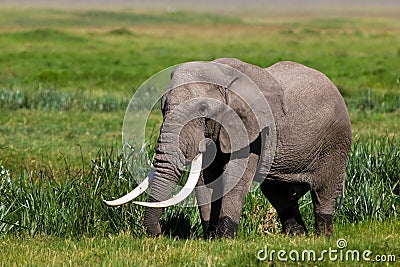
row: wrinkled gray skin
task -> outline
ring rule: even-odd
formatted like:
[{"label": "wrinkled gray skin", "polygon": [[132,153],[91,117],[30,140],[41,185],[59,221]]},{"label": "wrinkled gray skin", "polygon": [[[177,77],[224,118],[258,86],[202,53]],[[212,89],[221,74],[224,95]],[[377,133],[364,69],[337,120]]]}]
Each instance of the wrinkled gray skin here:
[{"label": "wrinkled gray skin", "polygon": [[[322,73],[294,62],[280,62],[266,69],[245,63],[236,59],[218,59],[214,61],[233,67],[245,74],[257,84],[266,98],[272,111],[275,122],[277,138],[276,149],[272,166],[261,187],[262,191],[276,210],[282,223],[283,232],[290,234],[300,234],[308,232],[300,215],[298,201],[310,189],[315,213],[315,226],[317,233],[329,235],[333,233],[332,215],[338,198],[344,191],[344,175],[351,143],[351,125],[344,101],[334,84]],[[246,171],[233,189],[221,198],[215,200],[209,191],[196,192],[205,237],[232,237],[236,235],[243,205],[255,173],[262,148],[259,128],[254,126],[254,118],[228,88],[202,84],[193,84],[167,92],[162,99],[162,109],[164,117],[178,104],[197,96],[203,96],[223,101],[235,110],[243,121],[250,138],[248,161]],[[202,172],[198,185],[210,183],[221,175],[231,156],[230,146],[220,125],[214,121],[201,118],[191,122],[184,127],[179,137],[179,148],[187,159],[192,159],[199,151],[199,142],[207,136],[217,144],[217,154],[213,163]],[[155,179],[150,192],[150,201],[161,201],[169,198],[182,171],[179,166],[180,156],[166,155],[164,149],[172,142],[167,129],[162,125],[155,158]],[[163,210],[159,208],[147,208],[144,218],[144,225],[150,235],[159,235],[161,231],[159,220]],[[184,66],[175,70],[171,83],[186,71]],[[221,178],[221,187],[232,178],[228,176]],[[206,204],[209,199],[213,199],[212,204]],[[212,110],[212,105],[205,108]],[[171,164],[171,156],[175,162]]]}]

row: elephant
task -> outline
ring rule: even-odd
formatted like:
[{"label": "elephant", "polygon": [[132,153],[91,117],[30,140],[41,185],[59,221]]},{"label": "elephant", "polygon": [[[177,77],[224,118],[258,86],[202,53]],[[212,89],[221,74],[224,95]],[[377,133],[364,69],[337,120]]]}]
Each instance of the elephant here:
[{"label": "elephant", "polygon": [[[115,206],[130,201],[150,187],[148,202],[134,202],[146,206],[143,223],[147,232],[155,237],[161,234],[160,218],[165,207],[178,203],[194,189],[204,234],[208,238],[236,237],[245,199],[253,182],[259,182],[261,191],[276,210],[285,234],[304,234],[308,232],[299,210],[298,200],[310,190],[314,209],[315,229],[316,234],[331,236],[334,232],[332,216],[340,196],[343,201],[345,172],[352,140],[351,124],[345,103],[338,89],[323,73],[295,62],[287,61],[278,62],[267,68],[262,68],[234,58],[221,58],[206,62],[181,63],[172,73],[170,83],[161,100],[163,119],[155,151],[154,168],[145,181],[125,197],[105,203]],[[172,196],[178,180],[185,168],[191,162],[191,170],[187,183],[177,195]]]}]

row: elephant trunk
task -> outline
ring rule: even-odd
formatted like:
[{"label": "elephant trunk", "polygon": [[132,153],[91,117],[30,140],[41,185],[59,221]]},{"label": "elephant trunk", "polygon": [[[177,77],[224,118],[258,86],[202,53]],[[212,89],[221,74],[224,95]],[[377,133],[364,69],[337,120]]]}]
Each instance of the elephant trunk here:
[{"label": "elephant trunk", "polygon": [[[187,184],[192,183],[185,191],[186,184],[180,193],[188,193],[181,197],[186,198],[194,188],[197,182],[201,169],[202,158],[196,157],[199,152],[199,143],[205,136],[195,126],[196,122],[189,122],[178,136],[172,133],[163,127],[161,129],[160,135],[156,149],[156,153],[154,165],[155,168],[154,179],[150,189],[149,198],[149,202],[163,202],[170,199],[178,181],[183,172],[185,165],[193,159],[191,170]],[[145,211],[143,223],[148,233],[152,235],[157,235],[161,234],[161,230],[159,220],[163,211],[163,207],[153,207],[149,206]],[[193,179],[189,179],[192,174],[197,177]]]},{"label": "elephant trunk", "polygon": [[[152,203],[160,201],[164,201],[170,198],[174,189],[176,185],[176,180],[167,179],[162,176],[157,172],[155,174],[155,178],[151,186],[149,197],[148,201]],[[161,234],[161,228],[159,222],[161,216],[164,208],[147,207],[144,215],[144,219],[143,224],[147,232],[152,235],[156,236]]]},{"label": "elephant trunk", "polygon": [[[149,202],[142,202],[132,201],[136,204],[148,207],[145,212],[144,219],[144,225],[148,233],[158,236],[161,232],[159,221],[164,207],[166,207],[177,204],[189,196],[194,189],[199,178],[202,167],[202,155],[199,151],[199,145],[204,138],[204,133],[200,127],[205,125],[198,118],[185,123],[163,123],[156,149],[154,168],[145,180],[135,189],[126,195],[116,200],[103,202],[111,206],[116,206],[124,204],[132,200],[145,191],[150,185]],[[179,193],[171,197],[178,181],[185,167],[191,161],[191,166],[190,173],[186,183]]]}]

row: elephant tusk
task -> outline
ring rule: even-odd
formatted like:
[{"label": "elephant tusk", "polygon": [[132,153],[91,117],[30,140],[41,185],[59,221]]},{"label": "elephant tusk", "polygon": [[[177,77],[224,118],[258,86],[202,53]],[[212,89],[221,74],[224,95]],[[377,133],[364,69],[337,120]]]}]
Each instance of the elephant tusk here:
[{"label": "elephant tusk", "polygon": [[159,202],[141,202],[133,201],[135,204],[148,207],[158,208],[162,208],[178,204],[180,202],[190,195],[190,194],[194,189],[197,184],[202,168],[202,154],[200,153],[193,159],[189,176],[185,185],[180,192],[171,198],[167,200]]},{"label": "elephant tusk", "polygon": [[124,196],[115,200],[110,201],[104,200],[103,199],[104,203],[110,206],[118,206],[126,203],[130,201],[131,201],[141,194],[146,191],[149,186],[152,182],[154,177],[154,169],[152,169],[149,174],[143,182],[139,184],[136,188]]}]

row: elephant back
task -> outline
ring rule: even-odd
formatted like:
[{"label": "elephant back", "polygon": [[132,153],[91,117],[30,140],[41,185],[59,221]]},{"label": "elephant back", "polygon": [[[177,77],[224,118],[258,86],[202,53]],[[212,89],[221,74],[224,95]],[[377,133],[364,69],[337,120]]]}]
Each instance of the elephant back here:
[{"label": "elephant back", "polygon": [[278,82],[282,88],[286,103],[287,108],[287,112],[284,118],[276,118],[275,120],[278,136],[278,144],[274,161],[274,167],[282,171],[300,172],[310,168],[314,159],[323,151],[328,148],[344,145],[343,150],[347,150],[348,146],[351,142],[351,128],[349,116],[343,99],[339,91],[326,75],[316,70],[294,62],[283,61],[285,62],[279,62],[266,69]]}]

